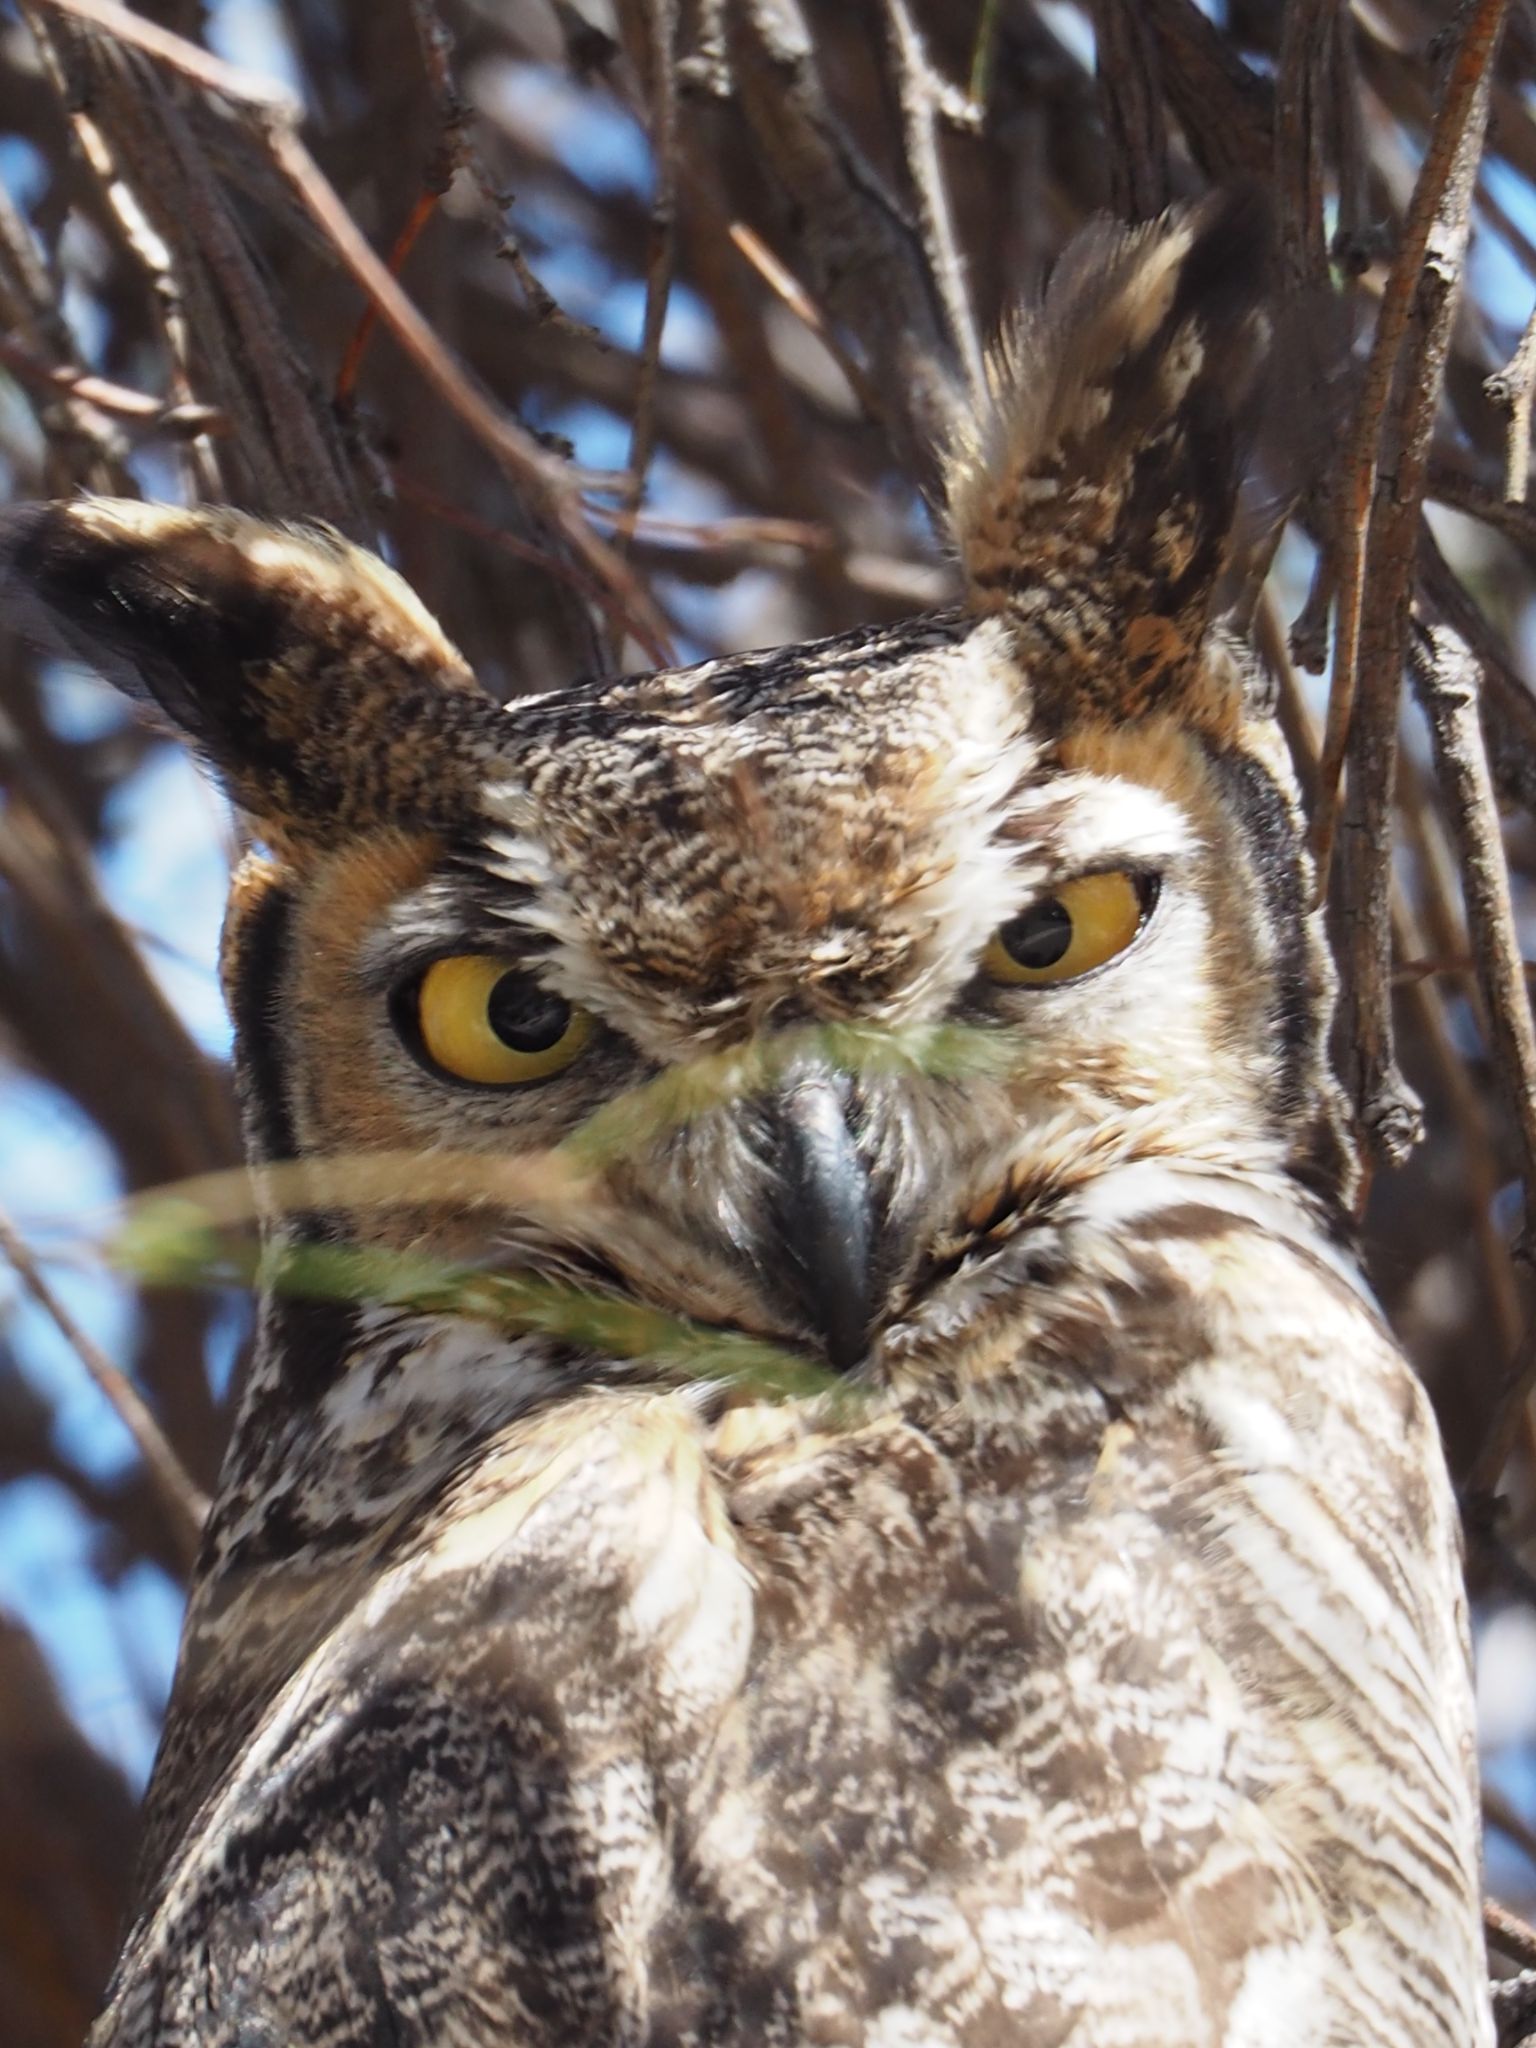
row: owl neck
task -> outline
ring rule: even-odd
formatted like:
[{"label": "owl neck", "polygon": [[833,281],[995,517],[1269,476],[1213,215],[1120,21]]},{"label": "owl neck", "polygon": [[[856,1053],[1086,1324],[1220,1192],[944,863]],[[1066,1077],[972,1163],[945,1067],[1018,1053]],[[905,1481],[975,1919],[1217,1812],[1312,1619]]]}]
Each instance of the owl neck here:
[{"label": "owl neck", "polygon": [[[467,1317],[307,1299],[270,1291],[263,1297],[258,1341],[221,1485],[212,1534],[227,1563],[231,1548],[285,1551],[324,1545],[339,1524],[358,1537],[423,1501],[484,1442],[534,1411],[595,1388],[678,1382],[677,1363],[601,1356],[536,1331],[516,1334]],[[969,1258],[905,1307],[886,1328],[853,1381],[881,1402],[921,1381],[948,1382],[953,1357],[991,1329],[1006,1326],[1019,1371],[1027,1375],[1030,1344],[1085,1295],[1145,1285],[1151,1251],[1190,1233],[1259,1233],[1325,1270],[1364,1301],[1370,1300],[1337,1205],[1308,1191],[1277,1160],[1127,1156],[1110,1165],[1101,1156],[1080,1179],[1069,1174],[1043,1201],[1022,1210],[991,1255]]]}]

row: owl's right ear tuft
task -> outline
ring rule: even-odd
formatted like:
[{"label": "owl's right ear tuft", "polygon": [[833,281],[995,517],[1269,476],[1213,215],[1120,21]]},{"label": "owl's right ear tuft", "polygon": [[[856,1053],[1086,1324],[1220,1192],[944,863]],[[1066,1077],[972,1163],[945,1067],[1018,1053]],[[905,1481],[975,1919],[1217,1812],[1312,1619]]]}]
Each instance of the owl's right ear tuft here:
[{"label": "owl's right ear tuft", "polygon": [[1032,644],[1030,668],[1068,713],[1101,712],[1123,717],[1175,704],[1198,684],[1200,652],[1231,549],[1243,472],[1258,415],[1269,340],[1270,222],[1264,196],[1250,186],[1174,210],[1140,229],[1095,222],[1068,245],[1039,301],[1023,310],[989,362],[990,405],[956,439],[947,461],[950,524],[976,608],[1010,615]]},{"label": "owl's right ear tuft", "polygon": [[224,507],[190,511],[119,499],[27,505],[0,517],[0,599],[12,624],[155,706],[210,764],[265,837],[294,842],[388,823],[448,828],[465,814],[501,736],[500,711],[478,689],[466,664],[404,582],[376,558],[324,526],[271,525]]}]

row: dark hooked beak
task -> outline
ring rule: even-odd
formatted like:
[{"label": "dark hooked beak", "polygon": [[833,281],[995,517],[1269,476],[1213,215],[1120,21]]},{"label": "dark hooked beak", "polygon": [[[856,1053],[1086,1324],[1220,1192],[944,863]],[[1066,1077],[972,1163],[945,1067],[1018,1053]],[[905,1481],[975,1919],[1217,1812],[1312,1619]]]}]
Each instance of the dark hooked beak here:
[{"label": "dark hooked beak", "polygon": [[830,1364],[838,1371],[850,1371],[865,1355],[875,1311],[872,1265],[875,1240],[874,1206],[866,1168],[849,1122],[854,1096],[849,1076],[816,1068],[789,1079],[769,1107],[778,1180],[776,1207],[780,1244],[788,1256],[792,1291],[800,1313],[820,1338]]}]

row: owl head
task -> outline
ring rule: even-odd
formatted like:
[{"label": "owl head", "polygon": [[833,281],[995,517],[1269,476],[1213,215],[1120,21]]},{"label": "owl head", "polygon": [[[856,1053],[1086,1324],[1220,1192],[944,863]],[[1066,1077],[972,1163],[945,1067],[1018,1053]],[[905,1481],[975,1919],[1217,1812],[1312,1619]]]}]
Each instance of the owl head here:
[{"label": "owl head", "polygon": [[1332,996],[1286,759],[1248,662],[1220,630],[1248,433],[1266,349],[1263,238],[1251,206],[1219,200],[1133,232],[1099,226],[1077,241],[993,360],[991,404],[949,451],[950,520],[967,587],[956,609],[833,639],[493,703],[399,576],[328,529],[103,500],[13,513],[2,543],[10,596],[78,653],[160,709],[220,777],[255,840],[233,886],[222,960],[251,1149],[257,1159],[420,1161],[418,1180],[364,1206],[321,1194],[305,1227],[476,1269],[529,1274],[664,1313],[650,1328],[743,1333],[868,1380],[987,1368],[988,1302],[1039,1283],[1186,1187],[1332,1215],[1349,1168],[1324,1049]]}]

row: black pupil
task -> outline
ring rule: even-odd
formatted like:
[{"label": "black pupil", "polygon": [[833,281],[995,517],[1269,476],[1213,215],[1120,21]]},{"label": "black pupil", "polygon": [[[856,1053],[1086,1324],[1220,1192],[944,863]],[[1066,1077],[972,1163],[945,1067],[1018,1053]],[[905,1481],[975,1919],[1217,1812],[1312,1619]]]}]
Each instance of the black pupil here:
[{"label": "black pupil", "polygon": [[1052,898],[1042,901],[1000,927],[999,936],[1004,949],[1019,966],[1033,969],[1048,968],[1061,960],[1070,946],[1073,929],[1070,913],[1059,899]]},{"label": "black pupil", "polygon": [[512,1051],[534,1053],[548,1050],[562,1038],[570,1023],[570,1005],[524,973],[508,972],[494,985],[487,1003],[487,1020],[495,1036]]}]

